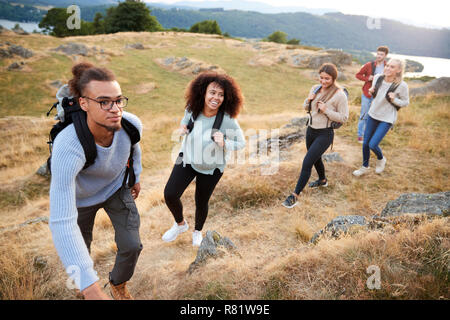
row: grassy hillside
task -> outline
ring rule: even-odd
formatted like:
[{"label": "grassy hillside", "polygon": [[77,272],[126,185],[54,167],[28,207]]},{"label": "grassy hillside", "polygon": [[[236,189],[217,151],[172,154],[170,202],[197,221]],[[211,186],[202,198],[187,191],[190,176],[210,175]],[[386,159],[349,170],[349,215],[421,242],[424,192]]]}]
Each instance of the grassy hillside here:
[{"label": "grassy hillside", "polygon": [[[104,50],[104,54],[75,58],[110,67],[118,77],[124,94],[130,98],[129,110],[141,118],[144,125],[142,191],[137,203],[141,216],[141,237],[144,247],[131,284],[132,293],[139,299],[448,299],[449,218],[426,221],[418,225],[405,224],[389,232],[362,232],[337,240],[324,240],[314,247],[306,242],[335,216],[356,214],[368,217],[381,212],[387,202],[406,192],[431,193],[450,190],[449,141],[450,98],[430,96],[412,99],[410,106],[399,114],[399,120],[381,145],[389,162],[383,175],[370,174],[359,180],[350,175],[361,163],[361,145],[355,141],[361,83],[353,77],[359,66],[347,66],[342,69],[349,80],[343,83],[350,91],[350,122],[337,131],[333,150],[341,153],[344,163],[326,163],[330,187],[323,190],[305,190],[297,207],[289,211],[279,204],[295,185],[306,148],[303,140],[294,144],[286,151],[277,173],[270,176],[261,175],[259,165],[229,165],[212,198],[204,231],[215,230],[231,239],[238,248],[239,255],[227,254],[202,266],[201,271],[188,275],[186,271],[196,255],[189,231],[171,244],[163,243],[160,236],[172,225],[172,217],[163,201],[163,190],[172,168],[170,153],[175,146],[170,137],[183,115],[184,89],[194,75],[184,75],[162,67],[155,61],[169,57],[185,57],[221,67],[240,83],[246,99],[245,110],[238,120],[244,131],[281,128],[293,118],[307,115],[300,107],[315,79],[314,70],[293,68],[284,63],[249,63],[259,57],[270,61],[273,52],[287,51],[286,46],[268,44],[259,51],[247,43],[211,36],[165,33],[121,33],[111,35],[60,39],[39,35],[20,36],[12,34],[0,34],[0,43],[10,42],[33,50],[36,56],[25,60],[23,71],[6,71],[9,64],[19,59],[0,60],[0,107],[3,112],[0,121],[0,203],[3,209],[0,215],[0,299],[75,299],[75,293],[64,286],[67,278],[55,251],[47,223],[37,223],[18,227],[22,222],[49,215],[48,180],[34,174],[47,157],[47,134],[53,122],[44,115],[53,102],[56,89],[49,84],[54,80],[68,81],[74,59],[51,50],[62,44],[74,42]],[[102,210],[96,218],[92,256],[102,284],[106,283],[108,273],[113,264],[116,250],[112,226],[106,214]],[[379,265],[382,277],[382,290],[369,290],[366,286],[368,265]],[[186,190],[183,201],[188,222],[193,222],[195,185]],[[141,43],[148,49],[142,50],[125,49],[126,44]]]}]

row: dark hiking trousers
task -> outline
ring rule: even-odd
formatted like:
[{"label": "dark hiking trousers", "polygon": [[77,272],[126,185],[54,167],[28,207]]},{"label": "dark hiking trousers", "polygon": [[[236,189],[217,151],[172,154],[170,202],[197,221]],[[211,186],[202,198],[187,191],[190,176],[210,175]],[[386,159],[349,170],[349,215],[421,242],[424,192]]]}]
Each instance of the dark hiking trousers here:
[{"label": "dark hiking trousers", "polygon": [[294,192],[298,195],[303,190],[307,183],[311,175],[312,167],[314,166],[318,174],[320,180],[326,179],[325,174],[325,168],[322,160],[322,156],[333,142],[334,132],[332,128],[316,129],[312,128],[308,126],[306,133],[306,142],[307,152],[303,161],[301,172]]},{"label": "dark hiking trousers", "polygon": [[115,262],[113,269],[110,273],[110,279],[113,285],[117,285],[127,281],[132,277],[138,258],[143,247],[141,243],[139,234],[140,218],[135,202],[128,187],[122,187],[109,198],[103,203],[88,207],[78,208],[78,224],[87,247],[90,253],[90,248],[93,237],[92,233],[96,214],[99,209],[103,208],[109,216],[115,231],[115,241],[118,249]]},{"label": "dark hiking trousers", "polygon": [[175,165],[164,190],[164,195],[166,204],[173,215],[177,223],[181,223],[183,220],[183,206],[180,199],[182,195],[191,182],[196,178],[195,202],[196,206],[195,217],[195,230],[201,231],[206,220],[208,212],[208,204],[211,196],[216,186],[223,174],[219,169],[216,168],[213,175],[199,173],[188,164],[183,168],[183,163],[176,162],[180,164]]}]

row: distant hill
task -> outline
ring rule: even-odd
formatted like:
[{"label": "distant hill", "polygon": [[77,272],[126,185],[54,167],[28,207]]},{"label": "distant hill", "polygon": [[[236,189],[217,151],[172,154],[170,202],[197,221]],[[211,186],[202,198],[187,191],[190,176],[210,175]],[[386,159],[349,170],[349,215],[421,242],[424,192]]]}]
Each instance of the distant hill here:
[{"label": "distant hill", "polygon": [[[153,14],[163,27],[169,29],[174,27],[188,29],[194,24],[202,20],[213,19],[219,23],[221,30],[235,37],[256,38],[263,38],[278,30],[286,32],[289,38],[300,39],[302,44],[327,48],[340,48],[346,50],[374,51],[380,45],[388,45],[392,52],[403,54],[446,58],[450,58],[450,29],[431,29],[412,26],[394,20],[380,19],[380,29],[369,29],[367,26],[368,16],[348,15],[336,12],[317,15],[304,12],[267,14],[251,11],[229,10],[205,11],[174,8],[170,9],[157,8],[149,4]],[[78,0],[80,1],[69,1],[81,5],[82,20],[92,21],[96,12],[104,12],[115,0]],[[17,0],[13,2],[52,4],[56,3],[60,6],[67,1],[43,0],[34,1],[28,0]],[[85,7],[86,2],[91,5]],[[91,6],[99,3],[103,5]],[[215,6],[219,3],[214,2]]]},{"label": "distant hill", "polygon": [[299,6],[279,6],[275,7],[265,3],[255,1],[235,0],[230,0],[226,1],[201,1],[197,2],[189,1],[179,1],[171,4],[157,3],[149,3],[152,7],[164,8],[168,9],[173,8],[187,9],[210,8],[222,8],[225,10],[234,10],[251,11],[263,13],[269,13],[273,14],[277,13],[296,12],[305,12],[315,14],[321,14],[338,11],[339,10],[328,8],[311,8]]},{"label": "distant hill", "polygon": [[367,24],[368,16],[347,15],[340,13],[328,13],[321,16],[302,12],[292,13],[266,14],[234,10],[211,12],[206,12],[195,10],[164,9],[152,8],[152,13],[165,28],[188,28],[196,22],[208,19],[216,19],[222,31],[236,37],[257,38],[266,37],[274,31],[279,30],[286,32],[289,38],[299,38],[303,44],[328,48],[336,48],[373,51],[381,44],[388,45],[393,52],[412,55],[427,56],[450,58],[450,29],[430,29],[411,26],[393,20],[381,19],[380,24],[380,29],[368,29]]}]

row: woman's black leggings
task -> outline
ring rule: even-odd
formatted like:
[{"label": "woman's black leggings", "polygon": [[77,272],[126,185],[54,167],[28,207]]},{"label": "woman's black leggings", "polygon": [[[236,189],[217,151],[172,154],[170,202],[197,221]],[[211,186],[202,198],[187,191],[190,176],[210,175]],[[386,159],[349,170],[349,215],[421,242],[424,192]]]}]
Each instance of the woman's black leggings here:
[{"label": "woman's black leggings", "polygon": [[326,179],[325,174],[325,169],[324,165],[322,161],[322,156],[332,143],[334,136],[334,132],[332,128],[316,129],[312,128],[308,126],[306,134],[306,146],[308,151],[304,158],[300,175],[294,192],[298,195],[303,190],[307,183],[311,175],[313,165],[316,169],[320,180]]},{"label": "woman's black leggings", "polygon": [[180,198],[193,179],[196,178],[195,202],[196,206],[195,217],[195,230],[201,231],[206,220],[208,212],[208,202],[216,186],[223,174],[219,169],[216,168],[213,175],[203,174],[196,171],[188,163],[184,168],[182,163],[175,165],[167,183],[165,187],[164,194],[166,204],[173,215],[177,223],[181,223],[183,220],[183,206]]}]

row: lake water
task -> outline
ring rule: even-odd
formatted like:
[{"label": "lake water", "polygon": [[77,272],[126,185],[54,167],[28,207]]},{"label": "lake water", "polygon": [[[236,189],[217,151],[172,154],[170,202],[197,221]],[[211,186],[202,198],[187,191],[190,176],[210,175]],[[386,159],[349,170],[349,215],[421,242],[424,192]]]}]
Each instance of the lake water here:
[{"label": "lake water", "polygon": [[39,31],[42,30],[38,27],[38,23],[34,22],[19,22],[2,19],[0,19],[0,25],[8,29],[12,29],[17,23],[26,31],[31,33],[32,32],[35,30]]},{"label": "lake water", "polygon": [[409,72],[404,75],[407,77],[419,77],[423,76],[444,77],[450,77],[450,59],[438,58],[430,57],[414,56],[395,54],[389,53],[388,57],[394,58],[405,59],[416,61],[422,64],[424,68],[422,72],[418,73]]}]

